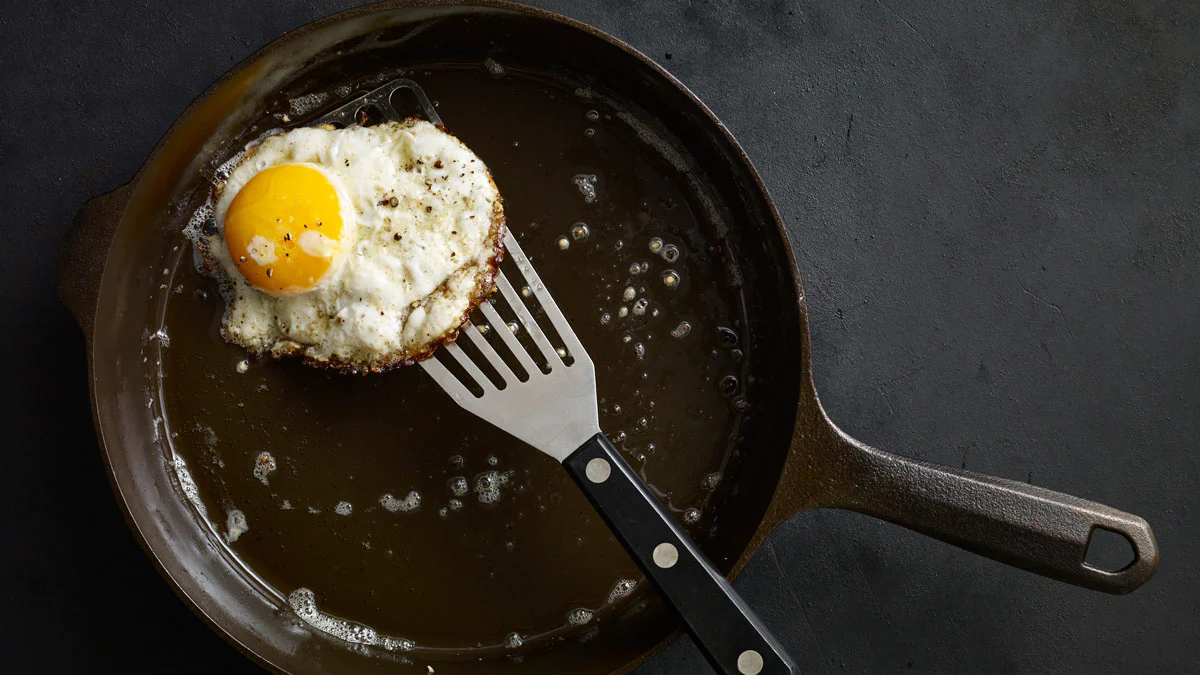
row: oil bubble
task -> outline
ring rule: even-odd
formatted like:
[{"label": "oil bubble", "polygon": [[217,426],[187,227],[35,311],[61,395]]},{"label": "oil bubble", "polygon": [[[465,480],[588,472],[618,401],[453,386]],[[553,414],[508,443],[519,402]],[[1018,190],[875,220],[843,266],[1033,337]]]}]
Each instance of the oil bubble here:
[{"label": "oil bubble", "polygon": [[680,257],[680,251],[676,246],[669,244],[662,248],[661,255],[663,259],[670,263],[677,261]]},{"label": "oil bubble", "polygon": [[634,315],[639,316],[644,315],[649,304],[649,299],[642,297],[633,305],[632,311]]},{"label": "oil bubble", "polygon": [[594,137],[595,133],[595,129],[589,127],[584,130],[584,134],[585,138],[590,138]]},{"label": "oil bubble", "polygon": [[[618,317],[623,318],[627,316],[629,311],[627,307],[621,306],[618,310]],[[624,340],[627,342],[630,340]]]},{"label": "oil bubble", "polygon": [[560,358],[564,359],[569,355],[566,349],[562,347],[558,347],[555,351]]},{"label": "oil bubble", "polygon": [[603,325],[607,325],[611,320],[611,315],[606,312],[600,315],[600,323]]},{"label": "oil bubble", "polygon": [[235,369],[238,374],[243,374],[247,372],[249,368],[249,360],[241,360],[236,364]]},{"label": "oil bubble", "polygon": [[680,282],[680,277],[674,270],[667,270],[662,273],[661,278],[663,283],[667,288],[672,289],[676,288]]},{"label": "oil bubble", "polygon": [[596,122],[600,120],[600,115],[598,111],[593,109],[594,110],[588,110],[585,115],[585,119],[590,122]]},{"label": "oil bubble", "polygon": [[512,321],[507,324],[507,326],[510,332],[514,334],[518,333],[520,329],[520,324],[516,321]]},{"label": "oil bubble", "polygon": [[722,393],[727,394],[732,394],[737,391],[739,384],[738,379],[732,375],[728,375],[720,380],[719,387]]},{"label": "oil bubble", "polygon": [[622,296],[624,300],[629,301],[635,299],[637,292],[633,286],[629,286],[625,288]]},{"label": "oil bubble", "polygon": [[629,275],[637,275],[641,273],[641,265],[636,262],[630,264],[629,271]]},{"label": "oil bubble", "polygon": [[738,396],[731,400],[731,405],[734,410],[742,413],[750,407],[748,400],[742,396]]},{"label": "oil bubble", "polygon": [[663,240],[657,237],[653,237],[649,242],[649,250],[653,253],[658,254],[663,250],[664,244]]},{"label": "oil bubble", "polygon": [[533,295],[533,289],[526,285],[522,287],[520,292],[523,297],[528,298]]},{"label": "oil bubble", "polygon": [[718,343],[722,346],[728,348],[734,347],[738,344],[739,338],[737,333],[729,327],[722,326],[717,328],[717,333]]},{"label": "oil bubble", "polygon": [[576,222],[571,229],[571,235],[573,239],[577,241],[585,239],[589,236],[590,231],[587,225],[582,222]]},{"label": "oil bubble", "polygon": [[677,339],[682,339],[689,335],[692,329],[691,325],[686,321],[681,321],[676,328],[671,331],[671,336]]},{"label": "oil bubble", "polygon": [[490,330],[490,326],[487,324],[477,324],[476,327],[478,331],[481,335],[486,335]]},{"label": "oil bubble", "polygon": [[557,240],[557,245],[560,250],[565,250],[569,249],[570,245],[570,240],[565,236],[560,236]]}]

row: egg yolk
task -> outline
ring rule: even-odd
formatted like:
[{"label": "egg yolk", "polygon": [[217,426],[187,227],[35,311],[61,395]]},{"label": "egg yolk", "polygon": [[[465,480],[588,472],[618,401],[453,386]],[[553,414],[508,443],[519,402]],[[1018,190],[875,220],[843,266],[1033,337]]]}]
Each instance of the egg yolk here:
[{"label": "egg yolk", "polygon": [[343,222],[338,194],[329,179],[318,169],[308,166],[291,164],[268,168],[258,173],[241,188],[228,207],[224,221],[224,238],[235,265],[252,286],[274,296],[296,295],[312,290],[342,259]]}]

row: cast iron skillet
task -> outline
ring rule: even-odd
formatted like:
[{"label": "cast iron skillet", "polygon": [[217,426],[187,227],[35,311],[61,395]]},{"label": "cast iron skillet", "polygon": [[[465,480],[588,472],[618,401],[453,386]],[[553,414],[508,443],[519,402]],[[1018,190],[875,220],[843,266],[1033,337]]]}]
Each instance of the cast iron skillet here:
[{"label": "cast iron skillet", "polygon": [[[1159,555],[1151,529],[1144,520],[1102,505],[1030,485],[908,459],[873,449],[846,436],[824,415],[811,378],[805,298],[784,227],[754,168],[727,130],[683,85],[633,49],[590,27],[552,13],[504,2],[452,3],[387,3],[346,11],[289,33],[245,61],[209,89],[180,117],[130,184],[86,203],[67,238],[60,263],[60,294],[86,333],[93,412],[115,492],[135,534],[180,596],[221,634],[261,664],[280,672],[382,672],[409,667],[403,659],[383,659],[317,639],[267,596],[198,525],[157,449],[158,423],[145,403],[148,380],[142,352],[146,330],[162,321],[157,296],[162,265],[179,239],[163,235],[188,217],[212,162],[244,144],[265,102],[306,83],[328,84],[394,60],[418,54],[431,61],[481,62],[489,56],[544,72],[564,73],[638,106],[663,126],[703,171],[704,180],[730,213],[730,245],[737,243],[755,318],[769,307],[773,325],[752,327],[758,352],[770,354],[772,374],[757,386],[787,408],[761,429],[774,429],[772,438],[757,438],[732,475],[736,488],[721,508],[722,521],[744,524],[701,544],[719,568],[734,577],[774,528],[797,512],[813,507],[846,508],[885,519],[1000,561],[1079,586],[1119,594],[1135,590],[1155,573]],[[677,626],[662,621],[633,631],[611,630],[590,641],[566,643],[530,658],[451,661],[437,666],[438,673],[521,672],[625,673],[664,645]],[[1130,542],[1136,559],[1121,570],[1100,570],[1083,562],[1095,530],[1114,531]]]}]

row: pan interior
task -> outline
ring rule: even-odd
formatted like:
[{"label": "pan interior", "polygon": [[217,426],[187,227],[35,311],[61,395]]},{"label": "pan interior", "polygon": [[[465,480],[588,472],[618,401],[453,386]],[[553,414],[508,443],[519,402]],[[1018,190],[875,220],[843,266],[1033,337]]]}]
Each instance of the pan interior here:
[{"label": "pan interior", "polygon": [[[175,240],[155,297],[162,323],[145,331],[153,408],[164,453],[206,534],[268,602],[278,605],[280,621],[300,631],[316,626],[369,647],[330,640],[330,649],[353,648],[373,658],[460,660],[560,651],[565,644],[605,655],[596,668],[609,670],[646,650],[677,625],[557,463],[460,410],[416,367],[364,378],[327,373],[289,362],[239,364],[246,356],[217,335],[223,306],[214,283],[196,272],[180,230],[189,212],[181,207],[167,226]],[[582,77],[515,42],[508,51],[472,32],[513,40],[521,20],[480,25],[470,17],[450,16],[389,49],[379,33],[361,54],[351,40],[286,84],[262,100],[260,114],[232,133],[208,163],[213,166],[268,128],[299,124],[392,76],[409,76],[427,90],[448,127],[487,162],[506,201],[507,221],[596,363],[602,428],[721,569],[730,570],[756,528],[777,480],[795,413],[799,352],[794,287],[767,210],[706,137],[701,153],[683,136],[707,121],[672,127],[665,110],[646,110],[603,77]],[[418,59],[458,46],[463,58]],[[199,179],[184,201],[194,207],[204,192]],[[309,618],[306,626],[288,609],[289,601]],[[649,87],[644,79],[621,86]]]}]

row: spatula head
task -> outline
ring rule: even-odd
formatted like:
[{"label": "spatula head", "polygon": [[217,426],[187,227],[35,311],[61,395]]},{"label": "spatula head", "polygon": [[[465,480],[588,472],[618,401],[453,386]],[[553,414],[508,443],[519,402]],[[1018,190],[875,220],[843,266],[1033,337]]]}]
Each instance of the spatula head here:
[{"label": "spatula head", "polygon": [[[487,335],[469,321],[460,331],[459,343],[465,337],[474,355],[455,342],[447,345],[434,357],[420,363],[426,371],[460,406],[560,461],[599,431],[595,371],[593,363],[511,232],[505,233],[505,247],[524,280],[520,294],[502,271],[497,277],[498,293],[479,307],[488,324]],[[534,300],[563,346],[554,347],[530,310]],[[526,331],[539,358],[535,359],[517,337],[517,331]],[[506,314],[516,316],[516,323],[506,324],[494,303],[499,304]]]}]

